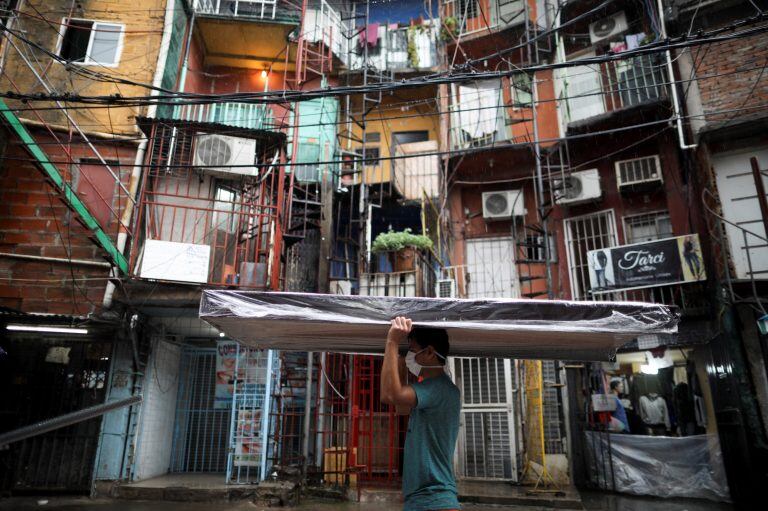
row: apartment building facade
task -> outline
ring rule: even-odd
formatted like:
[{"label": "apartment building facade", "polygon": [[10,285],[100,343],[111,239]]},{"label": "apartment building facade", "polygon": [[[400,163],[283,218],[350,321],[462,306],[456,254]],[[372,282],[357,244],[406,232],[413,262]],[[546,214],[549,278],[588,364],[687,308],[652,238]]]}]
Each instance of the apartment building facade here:
[{"label": "apartment building facade", "polygon": [[[749,4],[721,1],[705,8],[673,1],[664,12],[632,2],[469,1],[345,3],[244,0],[168,0],[116,7],[112,2],[82,2],[75,11],[26,1],[8,7],[2,81],[20,94],[74,91],[83,96],[168,96],[136,106],[57,104],[6,98],[2,222],[2,325],[62,327],[56,334],[22,329],[11,336],[10,358],[22,357],[21,344],[35,346],[24,364],[47,371],[45,387],[7,373],[22,397],[58,385],[67,390],[53,396],[56,414],[140,394],[144,401],[66,429],[15,443],[17,464],[4,466],[1,482],[8,491],[66,488],[86,492],[98,481],[138,481],[170,473],[214,473],[230,484],[259,482],[275,467],[299,467],[312,482],[355,489],[399,485],[407,420],[378,401],[381,360],[371,356],[263,351],[240,346],[196,317],[202,288],[398,296],[649,301],[677,306],[682,318],[678,337],[637,339],[609,365],[454,357],[448,366],[462,393],[461,432],[454,464],[458,478],[524,482],[532,461],[544,466],[557,483],[624,491],[622,475],[596,460],[614,459],[615,424],[590,399],[609,393],[611,380],[625,384],[630,433],[658,442],[639,413],[640,397],[660,393],[672,413],[666,436],[699,438],[713,473],[708,492],[680,496],[742,499],[760,475],[762,444],[766,405],[761,268],[765,258],[761,203],[745,168],[754,155],[763,169],[763,39],[758,36],[672,52],[643,50],[672,36],[720,27],[751,15]],[[673,261],[667,267],[627,273],[614,262],[630,253],[656,251]],[[363,93],[263,102],[257,96],[272,91],[331,90],[362,86]],[[388,233],[421,235],[422,249],[399,254],[384,243]],[[428,78],[446,69],[487,76],[434,85]],[[20,426],[49,415],[46,409],[10,409]],[[538,370],[542,408],[528,409],[529,379]],[[678,397],[700,404],[700,415],[686,421]],[[375,90],[406,80],[417,85],[392,91]],[[83,456],[61,464],[74,448]]]}]

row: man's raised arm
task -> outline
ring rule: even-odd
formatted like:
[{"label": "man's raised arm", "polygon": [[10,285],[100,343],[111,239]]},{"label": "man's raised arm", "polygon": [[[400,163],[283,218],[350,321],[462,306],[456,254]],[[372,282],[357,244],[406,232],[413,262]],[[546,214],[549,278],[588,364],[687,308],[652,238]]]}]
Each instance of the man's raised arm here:
[{"label": "man's raised arm", "polygon": [[380,395],[382,403],[394,405],[398,409],[398,413],[406,413],[417,404],[416,392],[408,385],[403,385],[401,381],[398,360],[398,353],[400,345],[406,340],[413,324],[410,319],[403,317],[398,317],[393,320],[386,340],[385,353],[381,377]]}]

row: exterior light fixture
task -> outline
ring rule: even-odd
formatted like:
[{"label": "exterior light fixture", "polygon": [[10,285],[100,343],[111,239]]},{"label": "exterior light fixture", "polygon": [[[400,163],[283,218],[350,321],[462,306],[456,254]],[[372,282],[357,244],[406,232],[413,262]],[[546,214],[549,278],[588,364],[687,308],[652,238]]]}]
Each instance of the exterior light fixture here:
[{"label": "exterior light fixture", "polygon": [[268,75],[268,73],[266,69],[265,69],[261,71],[261,77],[266,79]]},{"label": "exterior light fixture", "polygon": [[84,328],[80,328],[61,326],[40,326],[34,325],[10,324],[5,327],[10,331],[30,332],[53,333],[88,335],[88,330]]}]

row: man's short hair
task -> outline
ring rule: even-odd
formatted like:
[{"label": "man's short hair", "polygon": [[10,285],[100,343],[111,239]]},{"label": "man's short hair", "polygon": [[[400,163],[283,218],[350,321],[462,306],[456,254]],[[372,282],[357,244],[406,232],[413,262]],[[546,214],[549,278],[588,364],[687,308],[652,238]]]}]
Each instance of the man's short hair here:
[{"label": "man's short hair", "polygon": [[611,380],[609,384],[611,392],[612,391],[618,389],[619,385],[622,385],[622,380],[618,379],[613,379],[615,380]]},{"label": "man's short hair", "polygon": [[438,355],[438,359],[441,364],[445,363],[448,356],[450,347],[448,334],[445,329],[432,327],[414,326],[409,335],[409,339],[414,341],[423,349],[432,346]]}]

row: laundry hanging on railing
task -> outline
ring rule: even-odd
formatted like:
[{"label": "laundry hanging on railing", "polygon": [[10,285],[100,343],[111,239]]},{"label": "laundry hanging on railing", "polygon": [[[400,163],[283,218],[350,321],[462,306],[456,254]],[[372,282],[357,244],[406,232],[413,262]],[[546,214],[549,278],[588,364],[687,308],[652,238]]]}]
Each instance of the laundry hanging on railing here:
[{"label": "laundry hanging on railing", "polygon": [[250,346],[295,351],[320,351],[354,353],[383,353],[385,340],[391,319],[397,316],[408,316],[418,326],[443,328],[448,331],[452,356],[492,356],[516,358],[573,360],[610,360],[617,349],[640,335],[676,332],[678,319],[675,311],[664,305],[623,302],[584,302],[537,300],[408,298],[217,290],[204,290],[201,303],[200,317],[230,337]]}]

